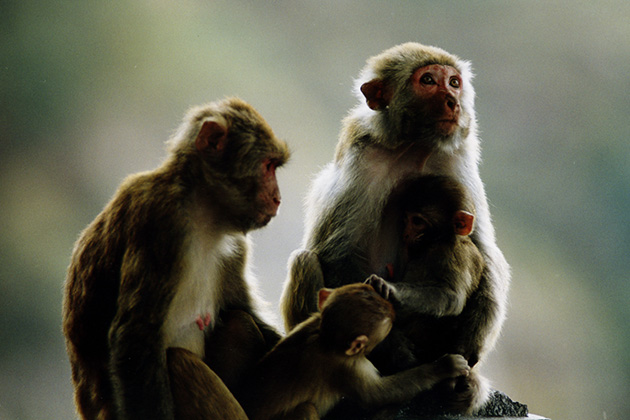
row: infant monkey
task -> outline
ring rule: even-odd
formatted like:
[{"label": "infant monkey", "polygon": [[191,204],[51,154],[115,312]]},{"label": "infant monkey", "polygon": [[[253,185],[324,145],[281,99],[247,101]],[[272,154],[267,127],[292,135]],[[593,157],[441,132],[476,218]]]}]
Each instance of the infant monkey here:
[{"label": "infant monkey", "polygon": [[380,294],[394,303],[398,316],[397,321],[385,345],[378,348],[372,357],[385,373],[393,372],[433,360],[445,353],[461,354],[468,360],[471,367],[477,362],[477,355],[471,350],[477,347],[473,344],[479,316],[477,297],[485,291],[479,288],[481,278],[486,268],[482,255],[470,237],[474,226],[474,207],[469,193],[463,185],[451,177],[427,175],[410,182],[402,188],[402,193],[391,198],[402,216],[399,230],[401,239],[400,254],[390,273],[388,281],[374,275],[367,280]]},{"label": "infant monkey", "polygon": [[409,400],[419,393],[429,389],[442,380],[467,375],[469,370],[466,360],[460,355],[446,355],[432,363],[422,365],[384,378],[366,357],[374,347],[384,339],[391,329],[395,315],[392,305],[367,284],[349,284],[333,290],[323,289],[319,291],[319,311],[297,326],[262,359],[251,378],[250,382],[244,386],[240,401],[251,420],[309,419],[316,420],[325,414],[345,396],[367,407],[375,407]]}]

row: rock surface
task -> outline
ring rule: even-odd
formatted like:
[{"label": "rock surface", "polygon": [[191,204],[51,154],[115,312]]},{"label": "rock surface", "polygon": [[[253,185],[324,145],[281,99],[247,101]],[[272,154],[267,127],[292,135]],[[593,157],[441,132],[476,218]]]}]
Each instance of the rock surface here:
[{"label": "rock surface", "polygon": [[388,408],[386,412],[382,411],[374,418],[375,413],[366,411],[349,402],[344,401],[323,418],[326,420],[430,420],[473,420],[507,418],[519,418],[544,419],[537,416],[529,416],[527,405],[512,400],[502,392],[494,390],[485,406],[475,416],[465,416],[448,414],[430,392],[421,395],[407,404],[397,407]]}]

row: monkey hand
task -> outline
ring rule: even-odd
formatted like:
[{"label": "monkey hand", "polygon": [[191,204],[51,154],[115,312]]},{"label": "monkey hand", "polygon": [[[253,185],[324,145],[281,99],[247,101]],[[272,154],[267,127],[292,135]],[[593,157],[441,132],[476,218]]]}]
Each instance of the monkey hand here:
[{"label": "monkey hand", "polygon": [[436,375],[441,377],[442,379],[455,378],[463,376],[468,376],[470,372],[470,368],[467,361],[463,356],[455,354],[446,354],[432,363]]},{"label": "monkey hand", "polygon": [[394,286],[376,274],[372,274],[366,279],[364,283],[372,286],[376,292],[386,299],[393,302],[397,302],[396,291]]}]

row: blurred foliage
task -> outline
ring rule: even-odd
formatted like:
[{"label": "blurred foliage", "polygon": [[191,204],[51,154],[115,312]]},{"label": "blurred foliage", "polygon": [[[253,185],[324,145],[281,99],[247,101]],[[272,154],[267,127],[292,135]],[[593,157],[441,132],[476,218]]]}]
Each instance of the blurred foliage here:
[{"label": "blurred foliage", "polygon": [[477,108],[484,146],[482,171],[493,210],[499,242],[514,269],[511,308],[500,343],[484,365],[496,388],[529,405],[531,411],[555,419],[630,417],[627,391],[630,387],[629,270],[630,227],[625,219],[630,212],[630,78],[630,3],[621,0],[585,1],[436,2],[426,1],[282,1],[266,2],[185,0],[177,2],[139,0],[93,1],[0,1],[0,343],[0,419],[72,418],[74,414],[69,368],[60,327],[61,290],[73,242],[82,228],[98,213],[126,174],[157,166],[165,154],[163,145],[188,106],[238,94],[259,109],[279,135],[290,143],[295,158],[279,175],[284,198],[281,213],[269,227],[255,234],[255,268],[262,293],[275,313],[290,251],[299,247],[302,234],[302,199],[315,172],[332,157],[341,118],[354,103],[351,83],[367,57],[395,44],[411,40],[438,45],[473,62],[476,73]]}]

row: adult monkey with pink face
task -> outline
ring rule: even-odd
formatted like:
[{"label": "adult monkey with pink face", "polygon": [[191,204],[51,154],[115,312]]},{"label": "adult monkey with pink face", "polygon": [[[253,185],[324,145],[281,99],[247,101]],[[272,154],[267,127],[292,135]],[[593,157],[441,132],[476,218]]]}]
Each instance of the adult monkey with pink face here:
[{"label": "adult monkey with pink face", "polygon": [[66,280],[63,309],[63,326],[75,390],[75,400],[80,418],[90,420],[246,419],[245,413],[226,386],[237,381],[279,338],[278,334],[257,315],[255,299],[247,282],[248,232],[263,227],[276,215],[281,198],[275,170],[288,160],[290,153],[285,142],[277,138],[263,117],[249,104],[237,98],[226,99],[191,109],[169,144],[168,158],[156,169],[129,176],[103,210],[83,232],[75,245]]},{"label": "adult monkey with pink face", "polygon": [[[486,265],[477,293],[468,299],[475,299],[475,323],[459,337],[460,350],[472,368],[493,347],[504,321],[511,270],[496,243],[484,187],[479,174],[480,148],[475,117],[471,65],[444,50],[415,43],[406,43],[387,50],[369,59],[356,84],[360,102],[344,120],[334,161],[325,167],[315,180],[306,202],[306,224],[303,248],[292,255],[289,265],[289,273],[282,299],[282,312],[288,330],[317,310],[317,291],[322,288],[363,281],[369,276],[387,278],[387,269],[396,259],[400,242],[396,227],[402,210],[391,205],[391,196],[410,180],[425,174],[449,175],[459,181],[470,191],[476,212],[476,228],[471,237],[484,257]],[[471,412],[482,405],[488,394],[486,382],[473,368],[461,393],[456,393],[454,406],[457,411]],[[397,295],[395,284],[381,279],[391,299],[404,306],[406,302]],[[418,313],[432,313],[432,307]],[[395,272],[405,268],[393,266]]]}]

